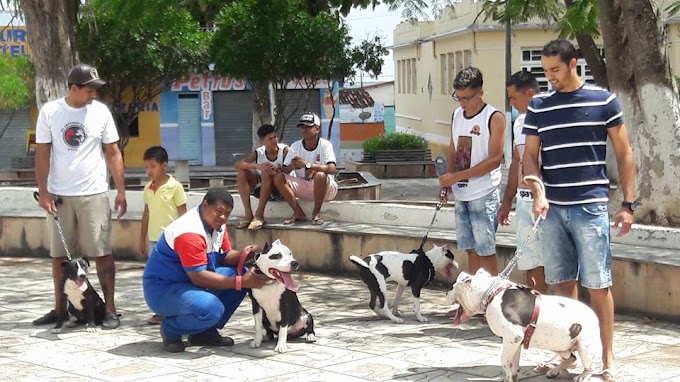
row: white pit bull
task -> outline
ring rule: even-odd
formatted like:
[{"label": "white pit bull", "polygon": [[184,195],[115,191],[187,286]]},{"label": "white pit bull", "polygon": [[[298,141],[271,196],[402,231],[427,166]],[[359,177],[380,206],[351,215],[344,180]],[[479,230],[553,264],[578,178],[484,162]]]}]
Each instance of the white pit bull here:
[{"label": "white pit bull", "polygon": [[274,351],[284,353],[288,350],[287,339],[299,337],[306,333],[306,342],[316,342],[313,317],[300,305],[296,292],[300,286],[292,279],[291,272],[297,269],[299,263],[294,259],[290,249],[276,240],[271,245],[265,244],[262,252],[255,255],[255,269],[273,280],[260,289],[250,289],[249,294],[252,301],[253,313],[255,324],[255,336],[249,347],[256,348],[261,346],[265,330],[270,340],[278,336],[278,341]]},{"label": "white pit bull", "polygon": [[522,346],[551,350],[557,353],[563,361],[545,375],[549,378],[555,378],[569,365],[576,360],[574,352],[578,353],[583,363],[584,372],[573,378],[574,382],[588,381],[592,374],[592,360],[599,350],[600,345],[598,320],[593,310],[581,302],[565,297],[542,295],[525,287],[506,280],[494,286],[494,281],[499,280],[482,269],[473,276],[461,271],[452,289],[447,294],[447,303],[459,302],[459,307],[454,320],[454,326],[477,314],[484,313],[492,332],[503,339],[501,358],[502,367],[506,375],[504,382],[514,382],[518,380],[519,363]]}]

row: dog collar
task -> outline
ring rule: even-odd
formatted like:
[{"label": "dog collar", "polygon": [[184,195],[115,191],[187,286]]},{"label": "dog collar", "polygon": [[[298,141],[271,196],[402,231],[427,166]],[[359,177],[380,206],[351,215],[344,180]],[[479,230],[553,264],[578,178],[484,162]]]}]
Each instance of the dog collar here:
[{"label": "dog collar", "polygon": [[488,306],[495,297],[500,293],[508,289],[514,285],[507,282],[501,283],[500,279],[496,279],[488,289],[487,289],[482,297],[481,308],[482,312],[485,314]]},{"label": "dog collar", "polygon": [[531,338],[536,328],[537,319],[540,312],[540,308],[541,294],[534,290],[530,290],[535,297],[535,304],[532,316],[530,322],[525,330],[523,342],[522,342],[524,349],[528,349],[530,344]]}]

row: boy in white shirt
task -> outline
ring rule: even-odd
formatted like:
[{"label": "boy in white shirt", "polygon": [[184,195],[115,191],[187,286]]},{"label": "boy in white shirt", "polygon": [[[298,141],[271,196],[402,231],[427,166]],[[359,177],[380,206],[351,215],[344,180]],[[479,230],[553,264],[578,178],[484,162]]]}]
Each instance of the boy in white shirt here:
[{"label": "boy in white shirt", "polygon": [[[277,189],[273,188],[273,176],[279,172],[290,149],[287,145],[279,143],[275,127],[266,123],[258,128],[257,134],[262,145],[234,165],[237,170],[237,181],[239,193],[244,207],[245,217],[238,223],[237,228],[241,229],[258,230],[264,225],[264,210],[268,201],[281,201],[282,198]],[[259,199],[257,211],[253,215],[250,199],[251,194]]]},{"label": "boy in white shirt", "polygon": [[[320,215],[321,207],[324,201],[333,200],[337,194],[338,187],[333,175],[336,171],[336,157],[331,143],[319,136],[320,126],[320,118],[314,113],[308,112],[303,114],[298,125],[301,129],[302,139],[293,143],[289,154],[285,159],[282,171],[274,176],[274,184],[286,202],[292,207],[294,215],[282,222],[286,224],[293,224],[297,221],[304,221],[308,219],[295,197],[307,200],[314,200],[314,207],[312,212],[313,224],[320,225],[324,222]],[[294,169],[294,175],[288,174]]]}]

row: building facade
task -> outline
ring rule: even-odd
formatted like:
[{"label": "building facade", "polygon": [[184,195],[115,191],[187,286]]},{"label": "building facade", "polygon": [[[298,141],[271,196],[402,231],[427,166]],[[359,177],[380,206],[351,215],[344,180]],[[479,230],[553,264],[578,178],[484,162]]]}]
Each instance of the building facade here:
[{"label": "building facade", "polygon": [[[452,112],[459,105],[451,99],[453,78],[460,70],[471,65],[480,69],[484,76],[483,97],[486,102],[503,111],[505,106],[505,26],[493,21],[485,22],[483,16],[477,17],[482,9],[482,1],[472,0],[457,0],[454,5],[454,10],[434,21],[411,24],[407,22],[399,24],[394,32],[395,88],[396,131],[407,131],[424,136],[428,141],[434,155],[445,152],[450,140]],[[558,31],[551,26],[542,24],[540,19],[512,27],[511,53],[512,71],[528,70],[536,76],[543,91],[548,90],[549,85],[543,74],[540,51],[545,43],[558,37]],[[668,53],[674,75],[680,73],[680,20],[670,19],[666,21],[668,33]],[[579,58],[577,71],[584,81],[591,82],[592,77],[584,58]],[[602,40],[596,37],[595,43],[602,49]]]}]

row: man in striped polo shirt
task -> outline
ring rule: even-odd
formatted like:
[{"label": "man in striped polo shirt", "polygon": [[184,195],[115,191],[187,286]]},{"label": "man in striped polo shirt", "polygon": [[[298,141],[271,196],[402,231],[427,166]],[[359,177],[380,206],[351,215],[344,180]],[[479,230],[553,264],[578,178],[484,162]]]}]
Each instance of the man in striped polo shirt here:
[{"label": "man in striped polo shirt", "polygon": [[554,40],[545,45],[542,51],[542,67],[554,91],[536,96],[529,105],[523,131],[527,138],[523,160],[525,175],[539,175],[538,157],[540,152],[542,164],[540,173],[545,183],[545,196],[534,181],[530,182],[534,196],[534,214],[543,216],[541,241],[543,246],[546,282],[554,285],[557,294],[578,299],[577,280],[589,291],[592,306],[599,319],[604,365],[603,375],[607,381],[615,381],[617,373],[613,352],[613,331],[614,309],[611,291],[612,281],[610,243],[610,225],[608,208],[609,184],[605,162],[607,136],[611,141],[618,165],[624,202],[615,219],[615,227],[621,227],[617,236],[625,235],[630,229],[633,219],[635,186],[634,173],[634,158],[624,124],[621,106],[615,96],[604,89],[584,83],[576,73],[577,51],[571,43],[565,40]]}]

